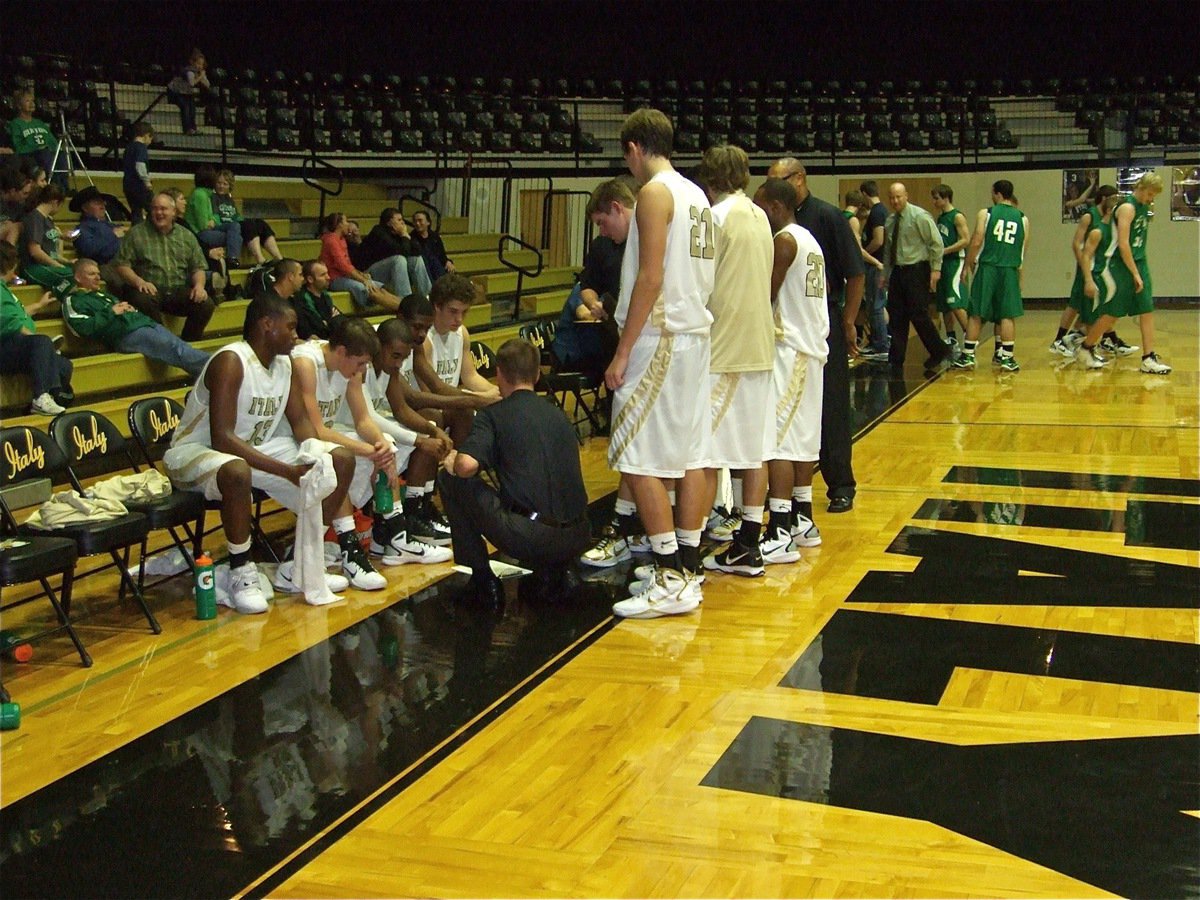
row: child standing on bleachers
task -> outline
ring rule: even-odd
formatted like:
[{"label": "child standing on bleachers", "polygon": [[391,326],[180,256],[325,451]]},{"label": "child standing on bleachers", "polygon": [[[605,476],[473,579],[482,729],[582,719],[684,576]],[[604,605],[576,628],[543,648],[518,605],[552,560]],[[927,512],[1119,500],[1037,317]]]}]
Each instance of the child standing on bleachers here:
[{"label": "child standing on bleachers", "polygon": [[142,121],[133,126],[133,137],[125,150],[123,164],[123,190],[131,212],[131,221],[135,224],[142,221],[148,213],[153,191],[152,184],[148,169],[149,154],[148,149],[155,136],[153,128],[149,123]]}]

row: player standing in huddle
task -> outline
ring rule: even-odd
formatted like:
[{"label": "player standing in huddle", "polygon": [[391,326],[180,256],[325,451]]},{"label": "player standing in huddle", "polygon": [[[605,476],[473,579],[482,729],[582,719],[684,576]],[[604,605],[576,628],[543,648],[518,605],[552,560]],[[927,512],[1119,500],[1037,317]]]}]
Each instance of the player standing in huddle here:
[{"label": "player standing in huddle", "polygon": [[968,322],[964,262],[970,239],[970,232],[965,215],[953,206],[953,189],[943,183],[931,191],[933,205],[939,214],[935,222],[944,244],[942,272],[936,291],[937,310],[943,315],[947,342],[953,349],[956,344],[955,324],[961,328],[965,339]]},{"label": "player standing in huddle", "polygon": [[795,188],[786,180],[769,177],[757,193],[754,201],[764,210],[775,234],[771,284],[776,328],[776,356],[774,365],[776,446],[769,463],[769,520],[760,548],[764,563],[785,563],[799,560],[798,546],[812,547],[821,544],[821,536],[813,521],[812,496],[813,471],[820,454],[823,399],[822,370],[828,357],[828,333],[831,326],[826,297],[825,257],[813,234],[794,222]]},{"label": "player standing in huddle", "polygon": [[[658,110],[640,109],[631,114],[622,127],[621,140],[625,161],[640,187],[623,260],[620,295],[615,317],[622,331],[614,358],[606,372],[606,385],[614,392],[609,464],[627,477],[652,546],[655,570],[630,598],[613,605],[617,616],[648,618],[694,611],[702,599],[698,578],[700,537],[711,493],[706,473],[711,439],[711,420],[707,392],[696,388],[708,383],[712,317],[706,307],[714,283],[716,251],[710,205],[703,191],[672,167],[673,128],[668,117]],[[673,516],[664,479],[677,479],[678,523]]]},{"label": "player standing in huddle", "polygon": [[975,351],[983,321],[999,322],[999,347],[995,362],[1005,371],[1015,372],[1020,370],[1014,356],[1015,320],[1024,314],[1020,286],[1020,272],[1029,235],[1028,219],[1017,209],[1012,182],[1001,179],[993,184],[992,194],[993,206],[979,212],[966,263],[968,272],[973,274],[970,297],[968,330],[963,352],[953,365],[960,369],[972,369],[975,365]]}]

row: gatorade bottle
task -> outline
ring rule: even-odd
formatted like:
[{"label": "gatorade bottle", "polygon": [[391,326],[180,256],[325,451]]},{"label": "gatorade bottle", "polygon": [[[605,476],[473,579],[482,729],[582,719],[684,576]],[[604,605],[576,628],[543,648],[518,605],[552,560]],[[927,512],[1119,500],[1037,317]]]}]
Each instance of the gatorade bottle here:
[{"label": "gatorade bottle", "polygon": [[200,620],[210,620],[216,618],[217,612],[213,561],[203,551],[195,561],[195,589],[196,617]]},{"label": "gatorade bottle", "polygon": [[392,512],[394,508],[394,502],[392,492],[387,473],[381,470],[378,474],[374,490],[374,506],[375,512],[381,515],[386,515]]},{"label": "gatorade bottle", "polygon": [[22,640],[14,631],[0,631],[0,653],[19,663],[27,663],[33,658],[33,649],[32,645]]},{"label": "gatorade bottle", "polygon": [[10,702],[8,703],[0,703],[0,730],[14,730],[20,727],[21,711],[20,703]]}]

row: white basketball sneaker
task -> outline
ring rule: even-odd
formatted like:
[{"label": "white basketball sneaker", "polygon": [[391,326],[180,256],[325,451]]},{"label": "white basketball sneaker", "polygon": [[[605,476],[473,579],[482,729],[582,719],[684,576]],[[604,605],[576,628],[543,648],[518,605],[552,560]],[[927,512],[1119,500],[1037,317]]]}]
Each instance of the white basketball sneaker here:
[{"label": "white basketball sneaker", "polygon": [[694,610],[699,606],[702,599],[700,585],[691,577],[670,569],[656,570],[654,579],[647,588],[626,600],[613,604],[613,615],[625,618],[656,618],[665,616],[685,614]]},{"label": "white basketball sneaker", "polygon": [[238,568],[230,570],[230,587],[228,603],[224,604],[242,614],[259,614],[268,611],[268,604],[259,582],[259,575],[256,565],[252,562],[248,562]]}]

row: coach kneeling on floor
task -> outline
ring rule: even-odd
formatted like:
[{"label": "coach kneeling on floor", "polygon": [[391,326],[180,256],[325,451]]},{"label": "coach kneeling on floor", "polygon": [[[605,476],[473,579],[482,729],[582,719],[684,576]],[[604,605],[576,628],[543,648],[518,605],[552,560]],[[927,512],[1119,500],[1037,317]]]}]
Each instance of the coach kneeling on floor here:
[{"label": "coach kneeling on floor", "polygon": [[[502,401],[478,411],[467,440],[444,459],[440,482],[443,502],[450,522],[456,563],[472,569],[471,588],[478,598],[498,604],[502,598],[501,586],[489,567],[485,538],[506,554],[533,568],[549,592],[562,592],[566,568],[590,543],[586,491],[583,483],[576,435],[562,411],[534,392],[540,361],[538,350],[526,341],[511,339],[497,352],[497,379]],[[494,469],[500,486],[499,493],[476,476],[484,468]]]}]

